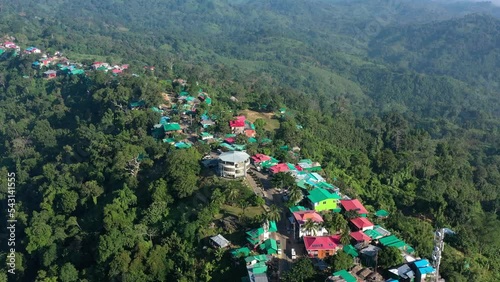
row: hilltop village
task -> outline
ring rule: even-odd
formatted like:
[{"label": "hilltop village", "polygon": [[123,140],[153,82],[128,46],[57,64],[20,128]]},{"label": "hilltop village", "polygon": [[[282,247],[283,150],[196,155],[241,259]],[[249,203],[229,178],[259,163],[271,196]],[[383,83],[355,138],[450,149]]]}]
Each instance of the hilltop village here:
[{"label": "hilltop village", "polygon": [[[283,106],[273,112],[259,113],[255,111],[229,112],[232,117],[229,122],[220,122],[220,114],[211,110],[212,105],[218,101],[209,92],[180,77],[168,81],[176,91],[160,93],[162,104],[150,104],[144,100],[129,101],[127,111],[150,111],[157,115],[157,123],[147,130],[159,143],[166,143],[179,150],[191,150],[198,146],[205,146],[208,150],[199,161],[204,166],[204,175],[217,177],[224,181],[241,183],[255,194],[257,206],[261,208],[261,221],[254,229],[234,222],[234,218],[227,220],[229,225],[238,226],[244,237],[233,236],[238,230],[228,231],[206,238],[206,245],[227,258],[240,275],[242,281],[263,282],[280,280],[285,272],[298,271],[294,265],[310,259],[318,271],[328,274],[327,281],[427,281],[437,271],[430,260],[417,256],[417,251],[400,236],[397,231],[386,228],[383,222],[392,215],[388,210],[368,208],[358,199],[349,197],[346,192],[333,184],[335,180],[324,173],[323,169],[326,165],[303,156],[299,147],[280,143],[258,133],[263,119],[267,117],[268,123],[285,118],[291,112]],[[61,52],[47,53],[33,46],[22,48],[12,41],[6,40],[0,44],[0,55],[2,59],[32,55],[36,57],[32,64],[32,69],[38,71],[34,79],[55,80],[63,76],[85,76],[91,72],[106,72],[114,76],[126,75],[135,76],[140,74],[128,73],[130,65],[96,61],[89,65],[71,61]],[[271,154],[270,147],[278,145],[278,156]],[[143,66],[144,71],[154,71],[155,66]],[[139,163],[148,156],[138,156],[135,163]],[[241,205],[242,217],[248,207]],[[196,131],[191,130],[192,124],[199,124]],[[297,125],[296,130],[303,130],[303,125]],[[231,101],[237,102],[237,98],[232,96]]]}]

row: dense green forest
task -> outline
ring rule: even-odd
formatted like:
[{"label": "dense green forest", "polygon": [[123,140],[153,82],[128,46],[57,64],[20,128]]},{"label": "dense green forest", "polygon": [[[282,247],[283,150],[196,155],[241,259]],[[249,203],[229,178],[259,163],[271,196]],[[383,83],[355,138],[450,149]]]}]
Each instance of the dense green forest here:
[{"label": "dense green forest", "polygon": [[[130,64],[129,75],[116,76],[94,71],[86,76],[66,76],[51,80],[41,79],[41,72],[31,68],[33,54],[1,59],[0,66],[0,171],[1,230],[6,230],[7,172],[16,172],[17,230],[17,272],[11,281],[225,281],[242,276],[222,254],[205,248],[205,239],[226,229],[216,224],[231,206],[258,207],[259,201],[244,186],[208,177],[198,161],[210,148],[202,144],[183,151],[152,138],[150,129],[160,117],[153,111],[125,109],[131,101],[144,100],[148,107],[160,104],[162,92],[181,90],[170,82],[179,77],[189,80],[192,92],[202,88],[215,100],[208,113],[219,115],[217,130],[221,130],[234,113],[248,109],[272,112],[283,106],[289,109],[276,130],[267,127],[257,128],[259,134],[274,140],[267,153],[287,158],[278,148],[285,145],[301,147],[301,156],[321,162],[326,177],[348,195],[361,198],[368,207],[385,209],[394,214],[385,223],[412,244],[420,256],[431,257],[433,229],[448,226],[457,233],[447,238],[441,273],[449,281],[500,281],[499,231],[500,148],[498,78],[500,60],[498,56],[499,8],[487,3],[464,3],[455,5],[431,1],[294,1],[290,0],[270,1],[117,1],[20,0],[0,4],[0,35],[13,36],[21,47],[35,46],[48,52],[61,51],[72,60],[90,65],[94,60]],[[243,229],[259,224],[263,216],[239,216]],[[130,173],[131,162],[141,156],[148,156],[140,161],[138,173]],[[2,234],[1,261],[5,260],[7,232]],[[145,71],[144,65],[155,65],[155,72]],[[0,281],[7,281],[6,271],[1,271]],[[310,277],[301,281],[316,281]]]}]

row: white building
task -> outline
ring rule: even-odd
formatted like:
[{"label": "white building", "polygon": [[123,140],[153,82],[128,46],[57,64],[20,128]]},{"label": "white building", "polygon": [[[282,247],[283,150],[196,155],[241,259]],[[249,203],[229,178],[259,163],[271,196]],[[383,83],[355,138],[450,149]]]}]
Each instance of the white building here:
[{"label": "white building", "polygon": [[238,151],[232,151],[228,152],[222,153],[219,157],[218,171],[220,176],[224,177],[233,178],[245,177],[250,166],[250,157],[247,153]]}]

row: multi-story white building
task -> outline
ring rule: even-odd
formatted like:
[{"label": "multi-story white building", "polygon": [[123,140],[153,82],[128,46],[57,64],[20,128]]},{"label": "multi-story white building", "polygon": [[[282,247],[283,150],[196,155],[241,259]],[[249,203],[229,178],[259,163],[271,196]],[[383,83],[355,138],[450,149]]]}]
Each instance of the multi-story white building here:
[{"label": "multi-story white building", "polygon": [[219,175],[223,177],[233,178],[246,177],[247,171],[250,167],[250,157],[247,153],[238,151],[231,151],[223,153],[219,156],[218,171]]}]

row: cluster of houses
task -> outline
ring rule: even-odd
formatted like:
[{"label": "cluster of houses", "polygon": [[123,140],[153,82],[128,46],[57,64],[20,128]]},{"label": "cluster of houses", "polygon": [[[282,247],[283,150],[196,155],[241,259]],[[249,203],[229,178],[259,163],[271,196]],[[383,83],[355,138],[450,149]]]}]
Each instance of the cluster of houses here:
[{"label": "cluster of houses", "polygon": [[7,40],[2,43],[0,43],[0,56],[4,57],[5,56],[9,54],[11,54],[11,56],[17,56],[21,50],[19,46],[12,41],[11,40]]},{"label": "cluster of houses", "polygon": [[[369,212],[358,199],[352,199],[340,193],[340,189],[329,183],[318,173],[321,169],[321,165],[309,159],[300,160],[297,164],[281,163],[275,158],[262,154],[252,156],[240,151],[230,151],[221,154],[219,158],[219,168],[220,176],[233,178],[244,177],[251,164],[261,171],[267,171],[271,176],[280,173],[288,173],[294,176],[297,186],[301,188],[303,198],[302,205],[290,207],[289,220],[293,237],[296,241],[303,242],[307,257],[321,259],[334,255],[339,251],[343,251],[367,267],[376,267],[378,252],[387,247],[394,247],[399,249],[404,260],[405,264],[390,270],[391,276],[399,281],[422,281],[429,274],[434,273],[435,269],[424,260],[414,257],[415,250],[405,242],[380,225],[373,224],[369,217]],[[323,214],[330,212],[343,214],[349,224],[349,244],[341,244],[340,230],[331,235],[324,226]],[[366,268],[358,271],[357,277],[376,277],[377,273]],[[348,272],[339,272],[331,277],[332,281],[351,280],[337,277],[353,275]],[[387,218],[390,214],[384,210],[378,210],[372,216],[381,219]],[[271,250],[267,255],[276,254],[271,246],[276,246],[271,239],[268,245]]]},{"label": "cluster of houses", "polygon": [[[109,71],[116,75],[121,74],[123,71],[128,69],[129,65],[125,64],[121,65],[110,65],[109,63],[101,62],[95,62],[90,66],[87,67],[79,63],[72,62],[60,52],[57,51],[53,54],[49,54],[34,46],[30,46],[23,50],[22,55],[33,55],[31,54],[39,55],[39,58],[32,63],[32,68],[38,70],[46,69],[43,73],[43,77],[46,79],[53,79],[60,75],[78,75],[85,74],[86,70],[96,70],[108,72]],[[3,56],[9,53],[8,51],[12,51],[12,56],[16,56],[21,52],[21,48],[12,41],[8,40],[0,44],[0,56]]]},{"label": "cluster of houses", "polygon": [[[280,254],[281,250],[279,241],[275,239],[275,235],[278,230],[275,221],[265,221],[261,227],[246,232],[246,234],[248,245],[240,248],[232,249],[230,253],[236,264],[239,265],[240,260],[244,260],[247,272],[247,276],[241,279],[246,281],[267,282],[268,280],[268,270],[273,257]],[[216,248],[228,248],[232,246],[232,244],[220,234],[210,238],[211,245]]]}]

